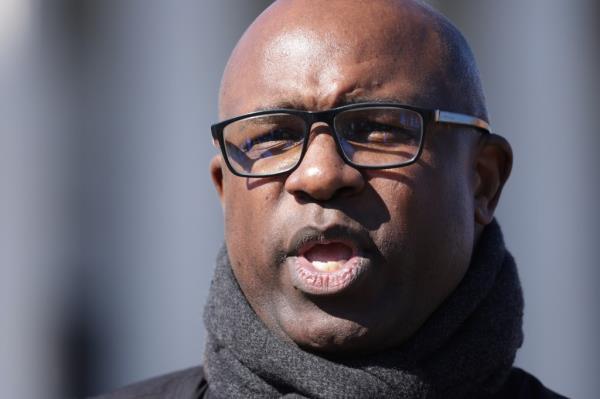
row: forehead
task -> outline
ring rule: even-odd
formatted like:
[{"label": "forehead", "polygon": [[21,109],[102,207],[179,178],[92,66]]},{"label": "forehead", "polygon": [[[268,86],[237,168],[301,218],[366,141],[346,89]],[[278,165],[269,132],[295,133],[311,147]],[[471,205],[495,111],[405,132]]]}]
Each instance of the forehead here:
[{"label": "forehead", "polygon": [[294,13],[277,18],[268,14],[254,24],[239,42],[227,66],[222,83],[220,104],[221,118],[225,118],[267,108],[284,106],[315,110],[324,109],[361,99],[392,98],[404,103],[431,107],[428,101],[435,86],[432,78],[440,73],[441,42],[437,31],[425,23],[415,23],[415,15],[406,12],[390,16],[377,9],[361,13],[359,7],[345,7],[333,18],[297,18]]}]

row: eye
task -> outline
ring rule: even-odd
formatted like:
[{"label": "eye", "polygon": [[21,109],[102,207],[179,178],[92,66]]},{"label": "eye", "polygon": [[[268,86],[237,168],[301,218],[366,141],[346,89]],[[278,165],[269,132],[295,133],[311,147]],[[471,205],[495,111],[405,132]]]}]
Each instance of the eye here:
[{"label": "eye", "polygon": [[374,121],[362,120],[364,121],[354,121],[349,124],[346,134],[346,138],[350,141],[367,144],[395,144],[411,142],[415,139],[415,132],[408,129],[403,126],[376,122]]},{"label": "eye", "polygon": [[301,143],[301,139],[296,131],[281,127],[277,127],[267,131],[255,132],[249,137],[247,137],[240,149],[248,156],[255,159],[263,157],[276,155]]},{"label": "eye", "polygon": [[384,127],[379,129],[366,132],[366,141],[370,143],[379,143],[383,144],[394,141],[395,137],[393,131],[388,127]]}]

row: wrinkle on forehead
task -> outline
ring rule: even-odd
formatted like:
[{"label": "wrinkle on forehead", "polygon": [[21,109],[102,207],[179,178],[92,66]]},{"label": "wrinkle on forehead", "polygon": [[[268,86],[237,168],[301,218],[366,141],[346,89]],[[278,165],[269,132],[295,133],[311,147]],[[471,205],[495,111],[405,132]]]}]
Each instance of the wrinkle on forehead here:
[{"label": "wrinkle on forehead", "polygon": [[[342,56],[345,50],[342,44],[335,40],[332,34],[328,33],[321,34],[308,30],[297,29],[292,31],[284,32],[268,43],[264,51],[264,55],[260,70],[260,79],[276,88],[284,88],[288,91],[300,92],[308,85],[329,90],[336,90],[335,86],[340,84],[339,80],[342,75],[341,64],[335,60]],[[314,93],[320,97],[326,93]]]},{"label": "wrinkle on forehead", "polygon": [[[246,67],[241,79],[229,80],[229,85],[223,84],[223,92],[235,92],[236,96],[229,96],[228,107],[238,109],[237,113],[250,112],[258,109],[279,108],[274,104],[294,104],[294,108],[299,108],[315,110],[329,108],[339,104],[353,102],[354,98],[383,97],[405,98],[405,103],[419,94],[423,94],[422,76],[427,75],[422,67],[417,67],[414,58],[398,47],[381,46],[379,41],[366,39],[356,45],[349,41],[343,40],[328,32],[323,33],[305,29],[280,32],[278,36],[268,39],[260,53],[253,58],[249,55],[238,57],[237,63]],[[378,92],[385,89],[391,84],[395,85],[395,92]],[[236,84],[235,90],[229,86],[233,80]],[[241,105],[246,106],[243,112],[239,111]],[[247,68],[252,59],[252,68]],[[242,89],[251,85],[253,89]],[[265,92],[269,94],[260,98]],[[254,46],[253,51],[259,50]]]}]

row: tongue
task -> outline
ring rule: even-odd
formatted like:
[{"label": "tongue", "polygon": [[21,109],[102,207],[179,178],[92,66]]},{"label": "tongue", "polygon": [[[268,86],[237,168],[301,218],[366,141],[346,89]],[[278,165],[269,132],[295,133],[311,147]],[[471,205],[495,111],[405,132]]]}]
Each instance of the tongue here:
[{"label": "tongue", "polygon": [[346,245],[338,243],[333,243],[329,244],[317,244],[304,254],[305,258],[312,263],[316,269],[329,272],[337,270],[342,267],[345,262],[352,257],[352,250]]}]

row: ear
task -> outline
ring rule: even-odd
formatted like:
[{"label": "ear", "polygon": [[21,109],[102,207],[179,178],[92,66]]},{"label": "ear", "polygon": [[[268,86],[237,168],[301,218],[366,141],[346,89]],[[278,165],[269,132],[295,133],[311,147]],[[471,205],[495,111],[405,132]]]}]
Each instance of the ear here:
[{"label": "ear", "polygon": [[475,217],[475,222],[484,226],[491,222],[504,185],[508,178],[512,168],[513,156],[511,147],[507,140],[502,137],[495,134],[489,134],[481,137],[478,150],[475,161],[476,175],[474,191]]},{"label": "ear", "polygon": [[210,162],[210,172],[212,180],[220,200],[222,207],[224,207],[223,196],[223,163],[221,155],[215,155]]}]

